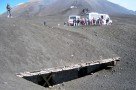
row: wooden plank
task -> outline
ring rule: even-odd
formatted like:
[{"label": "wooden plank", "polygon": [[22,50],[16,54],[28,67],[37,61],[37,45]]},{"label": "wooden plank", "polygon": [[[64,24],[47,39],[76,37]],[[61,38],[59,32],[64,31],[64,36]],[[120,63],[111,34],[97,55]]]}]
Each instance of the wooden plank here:
[{"label": "wooden plank", "polygon": [[43,85],[44,87],[47,83],[48,86],[52,86],[51,85],[49,82],[52,77],[52,74],[50,74],[48,78],[43,75],[42,74],[42,78],[46,81],[45,82]]},{"label": "wooden plank", "polygon": [[55,68],[50,68],[38,71],[30,72],[26,72],[18,74],[16,75],[19,77],[26,77],[40,75],[44,74],[48,74],[52,72],[56,73],[55,72],[70,70],[73,69],[77,69],[81,67],[84,67],[93,65],[97,64],[110,63],[109,65],[109,67],[111,63],[111,67],[113,64],[113,66],[117,63],[115,62],[120,60],[120,57],[115,57],[113,58],[105,59],[101,60],[93,61],[85,63],[81,63],[73,65],[61,67]]}]

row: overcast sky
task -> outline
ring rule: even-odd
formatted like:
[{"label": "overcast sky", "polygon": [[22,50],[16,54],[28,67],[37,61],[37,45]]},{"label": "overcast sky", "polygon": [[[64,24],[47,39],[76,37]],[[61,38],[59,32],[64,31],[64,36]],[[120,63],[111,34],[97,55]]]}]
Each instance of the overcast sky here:
[{"label": "overcast sky", "polygon": [[[136,11],[136,0],[108,0],[110,1],[120,5],[127,8],[127,9]],[[8,2],[12,7],[18,5],[19,3],[23,3],[29,1],[27,0],[0,0],[0,14],[6,11],[6,8],[5,7]]]}]

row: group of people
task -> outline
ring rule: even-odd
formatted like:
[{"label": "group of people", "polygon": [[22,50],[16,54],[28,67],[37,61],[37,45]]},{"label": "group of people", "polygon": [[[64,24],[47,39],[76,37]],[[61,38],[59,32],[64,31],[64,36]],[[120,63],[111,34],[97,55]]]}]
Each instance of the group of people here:
[{"label": "group of people", "polygon": [[100,18],[96,19],[94,18],[90,20],[87,18],[78,19],[80,18],[76,19],[78,20],[74,19],[73,22],[73,26],[77,26],[82,25],[82,26],[95,25],[103,25],[105,21],[106,24],[108,24],[110,19],[108,18],[105,20],[102,15]]}]

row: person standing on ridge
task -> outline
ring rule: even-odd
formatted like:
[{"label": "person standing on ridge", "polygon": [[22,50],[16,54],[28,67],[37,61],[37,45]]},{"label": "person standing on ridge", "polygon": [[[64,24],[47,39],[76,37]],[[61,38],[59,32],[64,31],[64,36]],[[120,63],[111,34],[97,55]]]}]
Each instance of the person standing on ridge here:
[{"label": "person standing on ridge", "polygon": [[7,11],[8,17],[11,17],[11,8],[9,4],[8,3],[6,7]]}]

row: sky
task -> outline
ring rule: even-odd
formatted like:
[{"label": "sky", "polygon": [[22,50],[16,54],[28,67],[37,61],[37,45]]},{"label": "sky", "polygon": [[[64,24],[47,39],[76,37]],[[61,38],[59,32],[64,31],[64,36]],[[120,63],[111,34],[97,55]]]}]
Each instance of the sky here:
[{"label": "sky", "polygon": [[[136,11],[136,0],[107,0],[112,2],[118,4],[130,10],[132,10]],[[13,7],[21,3],[28,2],[28,0],[0,0],[0,14],[6,11],[6,8],[5,8],[8,2],[11,6],[12,7]]]},{"label": "sky", "polygon": [[0,0],[0,14],[6,11],[6,7],[7,3],[11,5],[11,7],[13,7],[21,3],[28,2],[28,0]]},{"label": "sky", "polygon": [[136,0],[107,0],[117,4],[119,4],[119,5],[124,7],[130,10],[136,11]]}]

